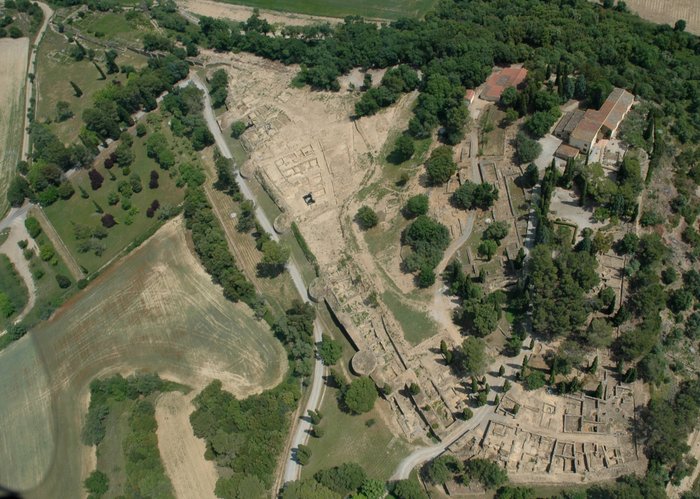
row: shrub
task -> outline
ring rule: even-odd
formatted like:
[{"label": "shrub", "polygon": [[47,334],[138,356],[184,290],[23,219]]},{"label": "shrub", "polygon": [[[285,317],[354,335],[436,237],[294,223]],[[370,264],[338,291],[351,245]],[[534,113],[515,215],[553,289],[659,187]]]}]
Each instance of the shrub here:
[{"label": "shrub", "polygon": [[136,127],[136,133],[138,137],[142,137],[146,135],[147,134],[147,130],[146,126],[142,123],[138,123]]},{"label": "shrub", "polygon": [[53,259],[55,255],[55,250],[51,244],[47,242],[47,243],[41,245],[39,249],[40,249],[40,258],[44,261],[49,261]]},{"label": "shrub", "polygon": [[240,138],[247,128],[247,126],[245,122],[238,120],[240,121],[235,121],[231,126],[231,137],[235,138],[236,139]]},{"label": "shrub", "polygon": [[358,224],[362,229],[367,230],[376,226],[379,220],[377,215],[375,211],[371,208],[367,206],[362,206],[358,211],[356,215],[356,220]]},{"label": "shrub", "polygon": [[153,170],[150,173],[149,188],[152,189],[157,189],[159,186],[159,175],[157,171]]},{"label": "shrub", "polygon": [[71,282],[69,278],[63,275],[59,274],[58,273],[55,277],[58,284],[60,288],[64,289],[69,287],[71,284]]},{"label": "shrub", "polygon": [[35,239],[42,231],[41,226],[38,220],[34,217],[27,217],[25,220],[25,227],[31,237]]}]

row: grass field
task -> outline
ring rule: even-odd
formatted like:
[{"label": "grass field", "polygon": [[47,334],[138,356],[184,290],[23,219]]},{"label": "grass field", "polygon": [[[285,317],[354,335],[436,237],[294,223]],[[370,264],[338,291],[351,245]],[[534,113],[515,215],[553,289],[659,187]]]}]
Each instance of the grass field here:
[{"label": "grass field", "polygon": [[11,39],[3,37],[0,41],[0,58],[3,68],[0,72],[0,216],[4,216],[9,206],[6,195],[10,180],[14,176],[17,164],[20,159],[21,151],[23,117],[25,103],[24,96],[29,44],[28,38]]},{"label": "grass field", "polygon": [[414,346],[433,336],[437,331],[435,322],[429,316],[426,312],[420,311],[413,308],[408,305],[393,291],[387,291],[382,294],[382,300],[387,306],[400,324],[406,340]]},{"label": "grass field", "polygon": [[386,0],[379,2],[368,0],[353,0],[349,1],[337,0],[236,0],[226,2],[253,7],[310,15],[334,17],[342,17],[356,15],[369,18],[394,19],[401,17],[421,17],[435,4],[435,0]]},{"label": "grass field", "polygon": [[[37,75],[36,79],[37,91],[36,118],[41,122],[51,121],[50,128],[66,145],[75,142],[83,124],[81,118],[82,112],[92,104],[92,95],[114,79],[123,82],[127,79],[125,74],[108,75],[108,80],[103,80],[95,66],[87,59],[77,62],[68,55],[69,44],[62,36],[48,28],[37,51]],[[117,65],[130,64],[137,68],[147,63],[145,57],[127,51],[116,58]],[[56,122],[56,104],[60,101],[68,102],[74,117],[62,122]],[[83,92],[82,97],[76,97],[70,84],[72,80]],[[88,42],[82,42],[86,48],[95,48],[98,55],[102,53],[103,47],[92,47]]]},{"label": "grass field", "polygon": [[82,32],[99,38],[112,39],[139,44],[142,40],[144,34],[153,31],[153,27],[143,13],[136,11],[130,14],[131,18],[127,18],[127,12],[111,12],[87,11],[85,16],[81,19],[77,19],[72,25]]},{"label": "grass field", "polygon": [[364,415],[350,415],[341,411],[338,406],[336,389],[327,387],[320,410],[324,417],[320,425],[326,431],[322,438],[310,438],[308,445],[312,451],[310,464],[302,468],[302,478],[311,477],[316,471],[349,462],[355,462],[361,465],[370,476],[377,479],[388,480],[403,457],[410,453],[409,445],[403,440],[394,436],[379,415],[376,408]]},{"label": "grass field", "polygon": [[[179,218],[168,223],[149,241],[99,277],[48,321],[31,331],[29,335],[0,353],[0,395],[3,403],[0,407],[0,463],[0,483],[13,488],[30,489],[42,484],[31,493],[38,497],[51,497],[59,489],[66,498],[80,496],[81,455],[87,448],[80,444],[79,434],[86,407],[87,386],[93,378],[117,372],[149,371],[199,389],[213,379],[221,379],[225,389],[241,397],[277,384],[287,369],[284,350],[264,322],[255,320],[248,307],[225,300],[219,287],[213,284],[188,247],[182,222]],[[45,373],[51,373],[50,382]]]},{"label": "grass field", "polygon": [[[92,191],[87,170],[81,170],[70,178],[76,192],[69,200],[60,200],[45,209],[46,214],[77,262],[90,273],[96,271],[133,241],[159,223],[157,216],[152,218],[146,217],[146,211],[154,200],[158,200],[161,207],[178,205],[183,199],[184,189],[176,187],[177,179],[170,176],[176,171],[169,172],[161,170],[155,161],[147,156],[145,146],[147,135],[141,138],[135,137],[133,148],[135,155],[134,163],[130,167],[131,174],[136,173],[140,176],[143,189],[131,197],[131,206],[138,211],[131,216],[122,207],[121,203],[110,207],[108,200],[110,192],[116,192],[119,182],[130,179],[119,168],[113,167],[108,172],[98,160],[96,168],[104,178],[104,183],[98,190]],[[118,224],[108,230],[108,237],[102,240],[107,249],[99,256],[91,251],[80,253],[78,249],[80,241],[75,238],[74,225],[101,226],[101,216],[95,203],[106,213],[113,215]],[[180,139],[177,144],[167,127],[162,127],[162,131],[175,151],[181,152],[180,157],[187,157],[188,153],[184,140]],[[151,170],[159,172],[158,189],[149,189],[148,184]],[[80,193],[81,186],[89,195],[88,199],[83,198]],[[115,176],[114,181],[110,176],[110,172]]]},{"label": "grass field", "polygon": [[7,317],[0,315],[0,329],[4,329],[12,322],[12,318],[21,312],[26,304],[28,299],[28,290],[16,270],[12,263],[6,255],[0,253],[0,291],[6,294],[12,304],[14,309],[14,313]]}]

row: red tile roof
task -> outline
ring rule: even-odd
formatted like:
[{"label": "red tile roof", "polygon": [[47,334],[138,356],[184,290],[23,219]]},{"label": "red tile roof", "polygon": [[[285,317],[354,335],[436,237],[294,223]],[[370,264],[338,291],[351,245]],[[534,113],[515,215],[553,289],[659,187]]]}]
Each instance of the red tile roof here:
[{"label": "red tile roof", "polygon": [[525,80],[528,71],[524,68],[519,66],[511,66],[494,72],[493,72],[486,81],[485,87],[481,94],[481,98],[485,100],[497,101],[505,89],[509,87],[516,87]]}]

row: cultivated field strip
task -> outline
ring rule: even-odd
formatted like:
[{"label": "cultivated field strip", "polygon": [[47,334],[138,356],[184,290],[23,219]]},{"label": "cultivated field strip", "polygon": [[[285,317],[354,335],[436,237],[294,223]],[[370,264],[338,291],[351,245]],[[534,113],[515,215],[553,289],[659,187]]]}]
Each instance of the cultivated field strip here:
[{"label": "cultivated field strip", "polygon": [[24,37],[19,39],[5,38],[0,39],[0,61],[2,61],[2,68],[0,72],[0,215],[5,213],[8,207],[6,192],[20,157],[22,144],[24,104],[24,93],[29,47],[29,39]]}]

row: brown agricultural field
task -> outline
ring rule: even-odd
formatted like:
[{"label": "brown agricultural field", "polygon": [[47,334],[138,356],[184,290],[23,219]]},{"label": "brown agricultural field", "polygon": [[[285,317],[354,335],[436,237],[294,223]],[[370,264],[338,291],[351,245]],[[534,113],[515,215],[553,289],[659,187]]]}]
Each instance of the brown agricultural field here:
[{"label": "brown agricultural field", "polygon": [[[86,410],[89,382],[96,377],[116,373],[128,374],[137,371],[157,372],[164,378],[174,380],[198,390],[214,379],[221,379],[225,389],[241,397],[278,384],[286,369],[284,350],[265,323],[255,320],[251,311],[243,304],[234,304],[224,299],[219,287],[213,284],[188,246],[182,221],[178,218],[170,222],[140,248],[103,274],[56,313],[52,319],[33,330],[29,335],[0,353],[0,377],[5,381],[0,387],[0,396],[4,402],[0,408],[0,463],[0,484],[26,492],[27,497],[50,497],[58,489],[66,497],[79,497],[82,481],[94,461],[93,450],[80,444],[80,431]],[[165,424],[165,434],[193,442],[189,425],[174,431]],[[168,447],[173,443],[164,441],[160,443],[167,471],[173,470]],[[189,455],[189,460],[198,459],[203,470],[207,465],[201,453]]]}]

